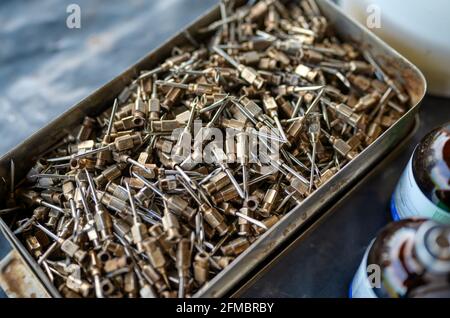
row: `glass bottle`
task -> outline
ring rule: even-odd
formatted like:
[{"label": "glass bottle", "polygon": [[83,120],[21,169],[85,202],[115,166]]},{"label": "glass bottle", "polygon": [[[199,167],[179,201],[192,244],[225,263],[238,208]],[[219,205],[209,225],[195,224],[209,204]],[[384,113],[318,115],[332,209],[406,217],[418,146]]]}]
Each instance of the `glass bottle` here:
[{"label": "glass bottle", "polygon": [[391,212],[394,220],[416,217],[430,218],[443,223],[450,224],[450,123],[434,130],[424,137],[415,150],[396,188],[391,201]]},{"label": "glass bottle", "polygon": [[406,219],[398,222],[392,223],[382,230],[365,253],[363,260],[353,280],[350,290],[350,297],[355,298],[450,298],[450,226],[430,220],[422,219]]}]

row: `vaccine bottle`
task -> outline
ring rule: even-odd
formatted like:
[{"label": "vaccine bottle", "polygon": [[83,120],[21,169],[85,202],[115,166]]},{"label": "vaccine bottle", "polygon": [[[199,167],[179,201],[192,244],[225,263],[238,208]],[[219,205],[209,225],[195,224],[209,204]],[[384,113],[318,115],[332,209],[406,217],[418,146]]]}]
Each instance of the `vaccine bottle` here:
[{"label": "vaccine bottle", "polygon": [[351,284],[349,296],[355,298],[450,298],[450,226],[430,220],[422,219],[407,219],[392,223],[382,230],[367,250]]},{"label": "vaccine bottle", "polygon": [[398,220],[412,217],[429,218],[443,223],[450,224],[450,122],[426,135],[416,148],[396,188],[391,200],[391,212],[394,220]]}]

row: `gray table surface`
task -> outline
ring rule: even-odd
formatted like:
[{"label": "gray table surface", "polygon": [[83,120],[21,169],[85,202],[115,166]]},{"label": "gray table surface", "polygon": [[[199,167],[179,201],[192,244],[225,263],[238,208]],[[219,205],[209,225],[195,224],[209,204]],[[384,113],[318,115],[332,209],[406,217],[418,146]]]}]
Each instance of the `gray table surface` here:
[{"label": "gray table surface", "polygon": [[[4,0],[0,2],[0,89],[0,156],[91,92],[116,76],[175,32],[215,4],[216,0],[132,0],[128,1],[56,0],[26,1]],[[374,172],[346,201],[321,221],[319,225],[293,246],[241,294],[245,297],[345,297],[352,277],[369,242],[390,219],[388,206],[391,193],[415,145],[426,132],[450,119],[450,100],[427,96],[422,105],[420,127],[401,153],[379,167]],[[70,29],[66,27],[67,5],[77,3],[81,9],[81,29]],[[9,248],[0,236],[0,256]],[[5,296],[0,289],[0,297]]]}]

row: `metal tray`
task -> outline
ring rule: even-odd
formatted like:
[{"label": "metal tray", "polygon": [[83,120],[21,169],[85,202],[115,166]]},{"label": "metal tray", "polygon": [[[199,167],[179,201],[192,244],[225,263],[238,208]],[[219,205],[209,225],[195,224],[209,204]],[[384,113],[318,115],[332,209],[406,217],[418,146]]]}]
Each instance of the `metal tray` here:
[{"label": "metal tray", "polygon": [[[394,70],[406,80],[404,84],[412,100],[412,107],[401,119],[337,174],[303,202],[255,242],[229,266],[197,292],[193,297],[220,297],[225,295],[244,278],[274,250],[294,233],[307,228],[313,219],[319,215],[348,188],[355,184],[377,161],[394,148],[407,135],[414,123],[414,118],[418,111],[418,107],[426,92],[426,81],[420,70],[381,40],[342,12],[336,5],[327,0],[316,0],[323,13],[329,20],[339,35],[343,38],[357,42],[368,49],[387,70]],[[211,23],[221,16],[217,6],[113,80],[76,105],[19,145],[0,159],[0,174],[6,181],[9,174],[10,159],[14,159],[16,166],[16,178],[21,181],[38,156],[75,128],[85,115],[96,116],[112,104],[113,99],[141,70],[150,69],[167,56],[173,47],[188,42],[188,34],[196,37],[198,29]],[[61,296],[31,256],[0,218],[0,228],[11,241],[53,297]],[[0,198],[6,198],[8,185],[0,180]],[[238,4],[246,2],[239,0]]]}]

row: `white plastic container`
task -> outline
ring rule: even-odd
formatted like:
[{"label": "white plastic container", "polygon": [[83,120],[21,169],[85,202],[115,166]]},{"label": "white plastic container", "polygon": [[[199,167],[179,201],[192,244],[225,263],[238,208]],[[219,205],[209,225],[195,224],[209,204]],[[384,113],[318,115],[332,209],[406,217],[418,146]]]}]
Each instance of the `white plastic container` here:
[{"label": "white plastic container", "polygon": [[[432,0],[428,1],[416,0],[338,0],[344,11],[349,14],[383,39],[418,66],[424,73],[429,85],[429,92],[434,95],[450,97],[450,0]],[[373,17],[379,13],[380,28],[373,27]]]}]

